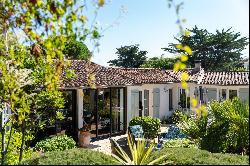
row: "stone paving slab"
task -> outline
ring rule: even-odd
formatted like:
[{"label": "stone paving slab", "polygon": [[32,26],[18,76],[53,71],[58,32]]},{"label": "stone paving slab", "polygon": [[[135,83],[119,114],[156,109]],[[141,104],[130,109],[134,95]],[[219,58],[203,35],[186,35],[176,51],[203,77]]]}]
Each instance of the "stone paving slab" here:
[{"label": "stone paving slab", "polygon": [[[110,139],[108,138],[106,139],[98,140],[90,143],[90,145],[86,148],[90,149],[105,153],[106,154],[111,155],[111,146]],[[127,134],[123,135],[117,136],[115,137],[111,137],[116,140],[123,138],[127,138]]]},{"label": "stone paving slab", "polygon": [[[97,151],[102,152],[106,154],[111,155],[111,146],[110,139],[108,138],[105,139],[97,140],[93,142],[91,142],[89,146],[86,148],[91,149]],[[127,134],[123,134],[125,135],[121,135],[113,137],[111,138],[117,140],[127,138]],[[167,132],[165,131],[169,128],[167,127],[161,127],[161,132]]]}]

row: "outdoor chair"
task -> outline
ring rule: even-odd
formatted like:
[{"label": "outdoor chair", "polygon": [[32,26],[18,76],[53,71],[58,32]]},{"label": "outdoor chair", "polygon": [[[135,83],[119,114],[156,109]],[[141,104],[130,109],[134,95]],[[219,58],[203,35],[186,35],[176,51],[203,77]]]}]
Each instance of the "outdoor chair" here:
[{"label": "outdoor chair", "polygon": [[145,134],[141,125],[133,125],[135,126],[130,126],[128,127],[128,131],[131,136],[134,143],[137,143],[138,139],[143,138],[144,138],[144,134]]},{"label": "outdoor chair", "polygon": [[159,142],[163,142],[164,143],[166,141],[173,139],[180,139],[187,138],[187,136],[180,131],[179,127],[178,127],[175,125],[170,125],[167,130],[166,132],[160,134],[159,138]]}]

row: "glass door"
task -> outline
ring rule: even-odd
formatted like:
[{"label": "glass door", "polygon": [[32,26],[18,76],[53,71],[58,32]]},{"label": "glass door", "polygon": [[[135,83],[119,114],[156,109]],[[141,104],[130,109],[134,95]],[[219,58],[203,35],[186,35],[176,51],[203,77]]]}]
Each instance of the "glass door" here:
[{"label": "glass door", "polygon": [[97,122],[96,116],[97,112],[96,111],[96,90],[92,89],[87,89],[89,90],[83,90],[83,124],[87,124],[91,134],[91,138],[96,137],[96,120]]},{"label": "glass door", "polygon": [[90,133],[91,131],[91,136],[92,138],[97,137],[103,137],[110,136],[110,134],[115,134],[123,132],[125,128],[125,107],[124,88],[103,88],[105,89],[89,90],[83,90],[83,119],[84,123],[89,125]]},{"label": "glass door", "polygon": [[112,91],[112,119],[112,124],[111,122],[112,128],[112,134],[120,133],[120,132],[124,130],[124,117],[125,119],[124,112],[124,88],[112,88],[111,93]]},{"label": "glass door", "polygon": [[97,108],[97,117],[98,117],[97,121],[98,127],[97,125],[98,131],[98,136],[100,136],[109,135],[111,131],[110,110],[110,89],[98,89],[98,93]]}]

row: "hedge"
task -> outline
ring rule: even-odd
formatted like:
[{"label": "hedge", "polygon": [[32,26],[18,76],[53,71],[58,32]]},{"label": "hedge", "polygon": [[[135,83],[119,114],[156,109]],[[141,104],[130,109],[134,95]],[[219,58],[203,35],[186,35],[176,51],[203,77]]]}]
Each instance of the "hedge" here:
[{"label": "hedge", "polygon": [[220,153],[212,153],[205,150],[203,150],[192,148],[184,148],[180,147],[182,148],[164,148],[161,150],[153,152],[150,156],[148,160],[149,161],[151,161],[163,155],[167,155],[167,157],[159,162],[158,163],[158,164],[162,164],[167,163],[167,165],[249,165],[249,156],[241,156],[241,155],[225,153],[226,154]]},{"label": "hedge", "polygon": [[42,140],[35,145],[35,150],[40,151],[46,152],[53,151],[61,151],[69,149],[75,148],[76,144],[76,142],[70,137],[66,135],[61,135],[59,136],[55,136],[51,138],[49,138]]},{"label": "hedge", "polygon": [[148,116],[144,116],[142,117],[136,117],[132,118],[130,122],[129,121],[129,126],[140,125],[141,125],[145,133],[145,135],[143,136],[153,138],[157,137],[158,132],[160,129],[161,122],[159,118],[156,118]]},{"label": "hedge", "polygon": [[49,152],[45,153],[42,157],[38,157],[29,159],[22,162],[22,165],[116,165],[118,164],[113,157],[110,156],[103,153],[92,150],[79,148],[75,148],[73,149],[62,151],[57,151]]}]

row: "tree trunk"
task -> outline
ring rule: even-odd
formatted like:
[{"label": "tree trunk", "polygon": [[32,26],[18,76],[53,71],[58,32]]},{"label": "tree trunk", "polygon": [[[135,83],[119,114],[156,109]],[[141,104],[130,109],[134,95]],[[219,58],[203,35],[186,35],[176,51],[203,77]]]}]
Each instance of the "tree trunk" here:
[{"label": "tree trunk", "polygon": [[23,121],[22,128],[22,143],[20,148],[19,159],[19,165],[21,163],[23,155],[23,151],[25,143],[25,137],[26,131],[25,133],[26,129],[26,125],[25,121]]},{"label": "tree trunk", "polygon": [[8,140],[7,146],[6,147],[6,151],[5,149],[7,155],[9,145],[10,143],[11,138],[12,134],[12,129],[13,129],[12,125],[14,124],[11,124],[10,134]]},{"label": "tree trunk", "polygon": [[[5,148],[4,142],[5,144],[4,140],[5,134],[4,135],[5,130],[4,132],[4,128],[1,124],[1,129],[2,141],[1,140],[2,144],[1,148],[2,146],[1,151],[1,165],[4,165],[5,155],[5,150],[4,146]],[[2,113],[1,114],[2,116]],[[2,125],[2,122],[1,123]]]}]

